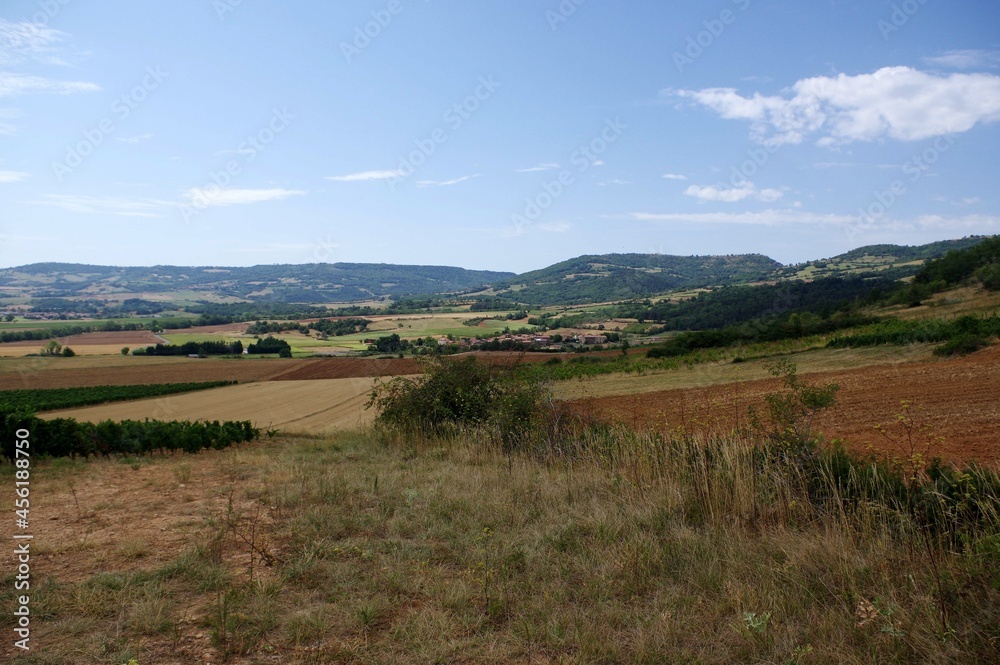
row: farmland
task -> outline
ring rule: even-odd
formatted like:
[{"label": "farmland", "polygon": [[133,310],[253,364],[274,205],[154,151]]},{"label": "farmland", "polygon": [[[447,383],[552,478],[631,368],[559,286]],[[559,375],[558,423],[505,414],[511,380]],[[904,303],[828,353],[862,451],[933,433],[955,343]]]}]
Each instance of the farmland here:
[{"label": "farmland", "polygon": [[133,386],[104,386],[88,388],[82,387],[29,390],[0,390],[0,403],[15,410],[26,408],[38,411],[55,410],[113,402],[142,399],[220,387],[231,382],[216,381],[202,383],[148,384]]},{"label": "farmland", "polygon": [[45,414],[46,418],[66,417],[87,422],[99,422],[105,420],[140,420],[148,416],[163,420],[209,421],[214,420],[250,420],[258,427],[293,432],[320,433],[336,429],[354,429],[372,422],[373,413],[363,408],[374,379],[357,377],[338,379],[287,380],[277,382],[261,382],[218,388],[205,392],[181,394],[161,398],[50,412]]}]

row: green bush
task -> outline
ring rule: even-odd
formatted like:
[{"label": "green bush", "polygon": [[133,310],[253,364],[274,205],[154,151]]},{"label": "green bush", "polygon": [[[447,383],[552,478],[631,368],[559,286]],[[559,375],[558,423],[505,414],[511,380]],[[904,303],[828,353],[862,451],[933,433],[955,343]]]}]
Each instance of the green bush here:
[{"label": "green bush", "polygon": [[548,394],[539,382],[518,377],[517,366],[504,367],[478,362],[473,356],[460,360],[435,359],[429,362],[423,375],[418,378],[399,377],[377,385],[372,389],[367,406],[378,410],[377,423],[405,430],[416,430],[428,434],[444,434],[464,428],[484,428],[494,434],[507,449],[523,448],[528,445],[540,422]]}]

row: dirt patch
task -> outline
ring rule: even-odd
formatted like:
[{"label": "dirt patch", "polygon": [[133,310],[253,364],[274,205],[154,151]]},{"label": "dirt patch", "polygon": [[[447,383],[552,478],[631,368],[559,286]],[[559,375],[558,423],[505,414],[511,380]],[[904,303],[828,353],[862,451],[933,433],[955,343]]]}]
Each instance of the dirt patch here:
[{"label": "dirt patch", "polygon": [[[841,438],[855,451],[873,450],[896,454],[906,452],[874,431],[875,425],[892,423],[901,411],[901,401],[908,400],[912,405],[910,411],[918,422],[929,425],[935,434],[946,439],[930,452],[952,461],[971,461],[1000,464],[1000,355],[1000,347],[994,347],[964,358],[939,362],[909,363],[806,374],[802,376],[810,383],[836,383],[841,385],[836,408],[818,417],[814,427],[828,438]],[[765,395],[781,387],[775,378],[699,388],[685,388],[631,395],[580,399],[568,402],[580,413],[602,420],[621,423],[638,428],[651,428],[668,431],[680,426],[704,432],[725,432],[747,423],[748,406],[763,408]],[[898,439],[904,438],[897,426],[888,429]]]},{"label": "dirt patch", "polygon": [[[116,332],[95,332],[56,338],[58,342],[65,346],[101,346],[114,345],[136,347],[142,347],[162,343],[163,339],[149,331],[120,331]],[[13,348],[22,347],[41,348],[48,344],[49,340],[28,340],[16,342],[9,342],[2,345],[3,348],[9,347]]]}]

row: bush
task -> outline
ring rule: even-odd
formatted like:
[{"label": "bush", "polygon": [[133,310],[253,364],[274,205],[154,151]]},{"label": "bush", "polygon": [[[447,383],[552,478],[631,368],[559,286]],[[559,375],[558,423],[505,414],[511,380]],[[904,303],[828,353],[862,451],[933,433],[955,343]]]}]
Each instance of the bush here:
[{"label": "bush", "polygon": [[378,409],[377,423],[405,430],[440,435],[471,427],[488,429],[509,450],[529,445],[533,430],[537,432],[543,415],[548,393],[539,382],[517,377],[517,366],[501,367],[480,362],[472,357],[456,361],[437,359],[429,362],[423,375],[416,379],[398,377],[386,383],[377,384],[371,391],[367,406]]},{"label": "bush", "polygon": [[966,355],[977,351],[988,346],[988,340],[978,335],[970,333],[963,333],[940,346],[934,349],[933,354],[939,356],[943,356]]}]

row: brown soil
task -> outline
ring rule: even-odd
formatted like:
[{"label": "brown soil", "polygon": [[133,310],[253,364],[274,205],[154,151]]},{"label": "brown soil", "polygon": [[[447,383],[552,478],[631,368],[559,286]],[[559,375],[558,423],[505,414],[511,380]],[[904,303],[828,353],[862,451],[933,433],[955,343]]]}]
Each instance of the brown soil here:
[{"label": "brown soil", "polygon": [[[162,343],[163,339],[149,331],[119,331],[117,332],[102,332],[86,333],[58,338],[55,340],[63,345],[78,346],[118,344],[122,346],[141,347]],[[28,340],[24,341],[4,343],[4,347],[43,347],[48,344],[49,340]]]},{"label": "brown soil", "polygon": [[[905,442],[905,432],[894,420],[902,411],[901,402],[906,399],[912,404],[909,413],[918,425],[929,425],[934,435],[945,437],[943,442],[935,445],[928,454],[951,460],[998,464],[1000,458],[1000,347],[993,347],[963,358],[939,362],[907,363],[801,375],[809,384],[838,383],[840,387],[835,408],[817,417],[814,428],[829,439],[841,437],[853,450],[872,450],[907,457],[911,454]],[[590,398],[570,401],[573,409],[596,419],[667,431],[681,426],[703,432],[725,432],[748,423],[748,406],[764,409],[764,394],[781,389],[777,378],[701,388],[676,389],[636,395]],[[874,429],[883,423],[896,442],[888,440]],[[923,452],[924,446],[918,445],[916,452]]]}]

